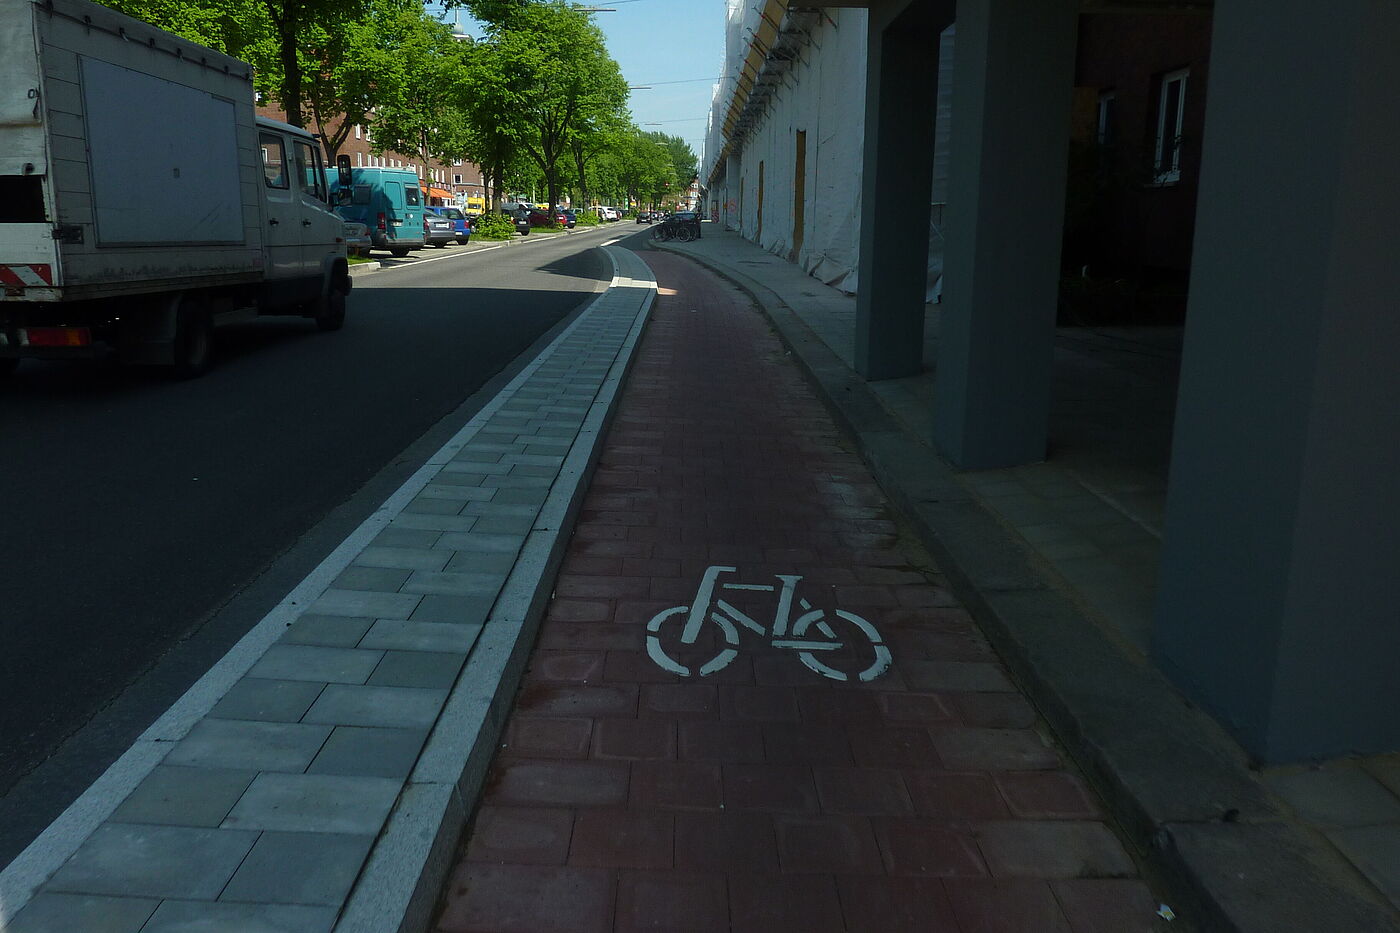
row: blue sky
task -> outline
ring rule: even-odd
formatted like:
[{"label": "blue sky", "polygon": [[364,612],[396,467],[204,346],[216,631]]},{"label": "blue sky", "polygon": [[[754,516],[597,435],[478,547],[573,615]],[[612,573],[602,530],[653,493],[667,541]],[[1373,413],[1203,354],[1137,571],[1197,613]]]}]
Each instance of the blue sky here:
[{"label": "blue sky", "polygon": [[[702,151],[712,91],[722,66],[726,7],[725,0],[589,0],[588,5],[616,11],[594,13],[594,20],[607,36],[608,48],[631,86],[650,85],[650,90],[633,90],[630,105],[634,121],[646,130],[680,136],[690,144],[698,159]],[[462,15],[462,25],[468,33],[480,36],[480,28]]]}]

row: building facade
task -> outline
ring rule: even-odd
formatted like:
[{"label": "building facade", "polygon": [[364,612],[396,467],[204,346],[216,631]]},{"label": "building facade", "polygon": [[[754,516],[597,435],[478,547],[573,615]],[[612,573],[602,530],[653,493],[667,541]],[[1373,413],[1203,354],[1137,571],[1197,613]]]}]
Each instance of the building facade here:
[{"label": "building facade", "polygon": [[[1071,142],[1134,145],[1135,184],[1093,203],[1092,241],[1069,243],[1106,265],[1149,262],[1190,280],[1149,656],[1189,699],[1215,716],[1257,761],[1282,762],[1399,750],[1400,575],[1392,569],[1400,550],[1400,393],[1397,237],[1400,179],[1389,164],[1399,138],[1400,4],[1340,0],[1322,18],[1303,0],[876,0],[785,5],[731,3],[728,66],[716,96],[702,175],[719,221],[855,296],[855,369],[871,382],[919,374],[934,255],[942,298],[930,419],[936,452],[958,470],[976,471],[1043,461],[1047,455],[1056,323],[1066,252],[1066,204],[1073,208]],[[951,132],[938,133],[941,100],[952,112]],[[937,180],[946,156],[946,200]]]}]

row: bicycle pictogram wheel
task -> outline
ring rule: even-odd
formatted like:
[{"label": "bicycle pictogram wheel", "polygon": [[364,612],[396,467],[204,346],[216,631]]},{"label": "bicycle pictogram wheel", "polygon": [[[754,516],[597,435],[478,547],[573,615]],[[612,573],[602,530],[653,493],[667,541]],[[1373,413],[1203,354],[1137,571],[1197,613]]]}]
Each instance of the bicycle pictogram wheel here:
[{"label": "bicycle pictogram wheel", "polygon": [[[711,612],[705,621],[707,630],[717,629],[724,647],[713,658],[702,664],[686,664],[677,658],[686,654],[685,649],[694,647],[684,645],[682,634],[690,606],[677,606],[657,614],[648,622],[647,651],[654,662],[663,669],[683,677],[697,675],[704,677],[722,669],[732,662],[738,653],[739,635],[733,624],[718,613]],[[665,645],[671,646],[669,653]]]},{"label": "bicycle pictogram wheel", "polygon": [[[870,682],[885,673],[892,662],[891,652],[874,626],[862,617],[841,609],[831,611],[832,618],[828,618],[827,610],[815,609],[800,616],[793,621],[792,634],[794,639],[825,637],[825,642],[812,642],[813,647],[797,651],[801,662],[814,672],[834,680]],[[820,643],[821,649],[813,650]]]}]

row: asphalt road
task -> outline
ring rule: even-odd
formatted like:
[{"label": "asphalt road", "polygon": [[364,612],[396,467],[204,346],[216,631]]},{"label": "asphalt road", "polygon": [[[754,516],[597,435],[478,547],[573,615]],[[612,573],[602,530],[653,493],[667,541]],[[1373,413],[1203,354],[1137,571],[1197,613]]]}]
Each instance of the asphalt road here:
[{"label": "asphalt road", "polygon": [[98,364],[26,362],[0,391],[0,867],[6,864],[126,748],[128,744],[505,383],[611,277],[611,264],[596,246],[610,234],[594,232],[519,240],[492,251],[422,251],[427,260],[357,277],[344,331],[320,334],[308,320],[271,318],[220,329],[218,368],[199,380],[173,383],[157,371]]}]

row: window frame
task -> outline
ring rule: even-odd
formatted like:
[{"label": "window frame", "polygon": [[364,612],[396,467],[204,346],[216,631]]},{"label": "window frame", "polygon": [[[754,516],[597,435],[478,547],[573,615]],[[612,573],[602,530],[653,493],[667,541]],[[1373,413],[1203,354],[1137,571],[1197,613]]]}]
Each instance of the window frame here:
[{"label": "window frame", "polygon": [[[283,138],[275,134],[261,133],[259,137],[259,148],[262,155],[262,166],[264,170],[264,178],[265,188],[277,190],[290,190],[290,166],[288,161],[286,148]],[[280,175],[281,183],[276,183],[273,178],[268,175],[268,167],[271,163],[268,149],[269,145],[275,146],[280,156],[280,162],[281,170]]]},{"label": "window frame", "polygon": [[[1157,113],[1157,123],[1153,156],[1154,183],[1159,186],[1175,185],[1180,182],[1181,171],[1182,128],[1184,121],[1185,103],[1190,73],[1189,67],[1162,74],[1159,85]],[[1166,139],[1169,95],[1171,84],[1179,83],[1176,102],[1176,111],[1173,115],[1175,134],[1171,140]]]}]

